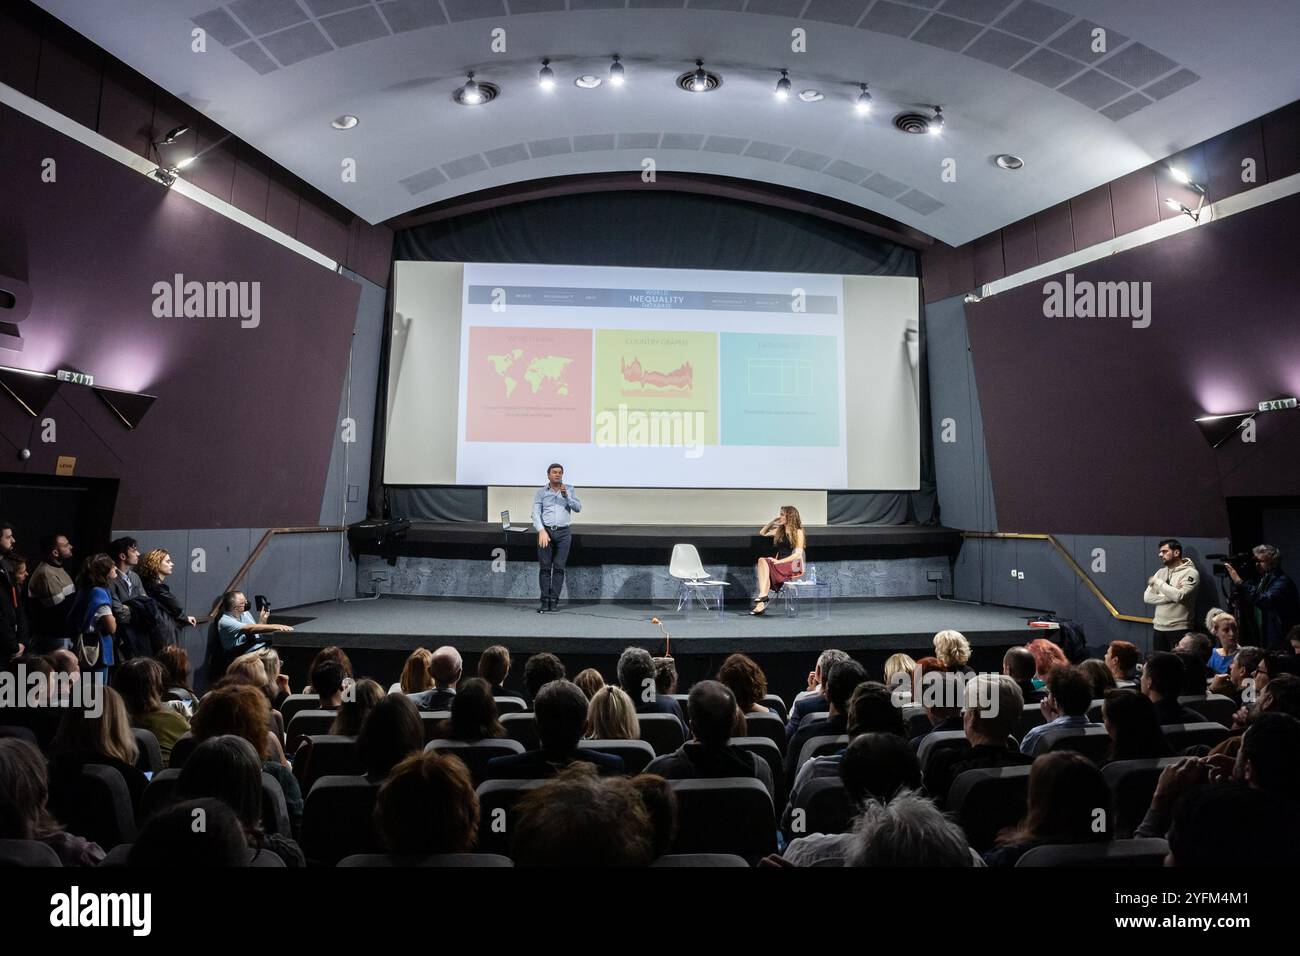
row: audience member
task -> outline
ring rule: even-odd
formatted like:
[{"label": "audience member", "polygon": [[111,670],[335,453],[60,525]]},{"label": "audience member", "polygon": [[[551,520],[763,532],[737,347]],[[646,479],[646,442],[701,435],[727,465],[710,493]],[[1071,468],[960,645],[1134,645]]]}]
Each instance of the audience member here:
[{"label": "audience member", "polygon": [[508,649],[501,645],[492,645],[485,649],[480,656],[477,669],[478,676],[487,682],[493,696],[516,696],[505,688],[505,682],[511,669],[511,659]]},{"label": "audience member", "polygon": [[43,653],[67,644],[67,631],[68,611],[76,589],[67,565],[71,560],[74,551],[67,537],[61,533],[41,539],[41,561],[31,573],[27,586],[27,592],[32,601],[29,625],[36,652]]},{"label": "audience member", "polygon": [[487,779],[536,779],[554,776],[560,769],[572,763],[590,763],[604,774],[621,774],[625,768],[621,757],[594,750],[578,748],[586,728],[588,703],[585,694],[574,684],[566,680],[554,680],[539,688],[534,703],[535,719],[540,745],[539,750],[492,758],[487,764],[486,775]]},{"label": "audience member", "polygon": [[1027,647],[1017,646],[1008,649],[1003,658],[1002,673],[1015,681],[1021,692],[1023,703],[1041,703],[1045,693],[1034,680],[1037,669],[1037,661]]},{"label": "audience member", "polygon": [[339,663],[334,660],[326,659],[314,665],[310,673],[311,686],[320,699],[314,709],[337,711],[343,703],[345,683],[348,679]]},{"label": "audience member", "polygon": [[420,711],[427,712],[449,711],[463,672],[463,663],[460,653],[452,646],[442,646],[433,652],[430,662],[430,669],[433,680],[433,687],[428,690],[408,695]]},{"label": "audience member", "polygon": [[372,783],[380,783],[389,776],[395,766],[410,755],[421,751],[425,743],[422,721],[418,710],[407,695],[386,695],[374,705],[362,723],[356,741],[356,751],[368,780]]},{"label": "audience member", "polygon": [[[655,859],[656,831],[639,789],[623,776],[599,777],[592,766],[577,764],[558,773],[547,783],[523,795],[516,807],[512,856],[517,866],[613,867],[646,866]],[[582,692],[569,682],[554,682],[553,687],[568,686],[576,695]],[[539,709],[542,699],[553,688],[546,688],[538,698]]]},{"label": "audience member", "polygon": [[112,612],[111,587],[118,570],[108,554],[95,554],[84,562],[77,580],[77,589],[67,610],[66,633],[81,643],[81,649],[74,648],[91,670],[103,672],[115,666],[114,637],[117,631],[117,621]]},{"label": "audience member", "polygon": [[849,701],[858,685],[866,681],[866,673],[862,665],[850,658],[833,664],[825,683],[828,717],[820,720],[803,720],[792,738],[788,738],[784,762],[784,777],[787,781],[794,780],[797,774],[801,749],[806,742],[814,737],[839,735],[847,733],[848,711]]},{"label": "audience member", "polygon": [[[900,790],[919,790],[922,780],[921,768],[916,754],[900,734],[869,732],[855,737],[844,753],[838,767],[839,775],[854,806],[861,806],[867,799],[889,803]],[[834,834],[813,833],[792,840],[783,853],[784,859],[797,866],[841,865],[859,838],[859,834],[852,829],[846,833]]]},{"label": "audience member", "polygon": [[914,749],[918,750],[922,741],[933,732],[960,731],[963,727],[961,708],[964,692],[965,674],[949,672],[946,666],[937,657],[924,657],[918,660],[914,674],[913,706],[921,705],[929,725],[922,732],[911,737],[910,742]]},{"label": "audience member", "polygon": [[670,696],[659,695],[656,689],[654,660],[647,650],[637,647],[628,647],[621,654],[617,664],[618,683],[631,699],[638,714],[649,713],[672,713],[681,721],[684,733],[686,728],[686,721],[677,700]]},{"label": "audience member", "polygon": [[1044,638],[1039,638],[1029,642],[1026,647],[1035,659],[1036,669],[1035,679],[1041,688],[1046,685],[1048,675],[1055,667],[1069,664],[1068,659],[1061,648],[1051,640]]},{"label": "audience member", "polygon": [[113,768],[123,777],[133,808],[138,809],[148,779],[136,765],[139,751],[122,698],[112,687],[101,687],[102,714],[92,716],[93,710],[82,707],[63,708],[58,728],[50,749],[50,782],[51,808],[57,818],[71,819],[76,815],[70,810],[82,794],[81,773],[83,766],[95,764]]},{"label": "audience member", "polygon": [[1243,690],[1248,684],[1253,695],[1255,687],[1255,678],[1257,670],[1264,656],[1263,649],[1252,646],[1241,646],[1233,657],[1226,675],[1216,675],[1210,683],[1209,692],[1230,697],[1239,704],[1242,702]]},{"label": "audience member", "polygon": [[589,700],[593,699],[597,692],[606,686],[602,675],[594,668],[586,668],[577,674],[574,679],[574,683],[582,690]]},{"label": "audience member", "polygon": [[381,685],[372,679],[364,678],[353,683],[347,699],[342,701],[337,709],[335,717],[328,731],[331,735],[358,736],[365,719],[374,708],[386,695]]},{"label": "audience member", "polygon": [[280,711],[284,702],[292,693],[290,682],[287,674],[283,671],[281,658],[277,650],[271,646],[259,652],[259,656],[266,675],[266,685],[271,696],[273,710]]},{"label": "audience member", "polygon": [[[1165,861],[1167,866],[1203,868],[1252,868],[1262,865],[1279,868],[1300,867],[1300,820],[1296,816],[1294,802],[1236,781],[1192,787],[1178,803],[1168,833],[1169,853]],[[1266,851],[1261,855],[1260,834],[1267,834]]]},{"label": "audience member", "polygon": [[1093,700],[1101,700],[1105,698],[1107,692],[1116,688],[1118,684],[1110,670],[1102,660],[1094,658],[1090,658],[1077,665],[1089,683]]},{"label": "audience member", "polygon": [[1117,640],[1109,642],[1103,661],[1107,666],[1115,679],[1117,687],[1137,687],[1137,668],[1140,658],[1140,654],[1136,645],[1130,642]]},{"label": "audience member", "polygon": [[663,777],[648,773],[643,773],[631,778],[631,783],[638,792],[649,817],[653,833],[653,847],[652,858],[656,859],[669,852],[676,837],[678,812],[676,795],[667,781]]},{"label": "audience member", "polygon": [[1049,731],[1060,729],[1079,729],[1101,726],[1090,721],[1087,716],[1092,700],[1092,691],[1087,679],[1078,668],[1068,664],[1056,666],[1048,676],[1047,694],[1042,703],[1043,723],[1028,730],[1021,741],[1020,748],[1022,753],[1033,756],[1038,753],[1040,742]]},{"label": "audience member", "polygon": [[1040,756],[1034,762],[1029,774],[1027,814],[1018,826],[999,834],[995,847],[983,856],[988,866],[1014,866],[1021,856],[1035,846],[1103,842],[1113,839],[1111,793],[1097,766],[1084,755],[1073,751],[1057,751]]},{"label": "audience member", "polygon": [[1208,664],[1209,668],[1217,675],[1227,674],[1234,658],[1240,649],[1239,638],[1239,627],[1235,616],[1226,612],[1221,612],[1213,616],[1209,623],[1210,632],[1219,645],[1212,650]]},{"label": "audience member", "polygon": [[1207,685],[1211,673],[1201,657],[1196,651],[1190,650],[1181,644],[1172,652],[1179,658],[1184,670],[1183,682],[1179,697],[1205,697]]},{"label": "audience member", "polygon": [[161,650],[156,658],[164,672],[164,699],[183,703],[187,706],[188,712],[192,716],[193,705],[197,703],[197,697],[190,684],[190,676],[191,668],[187,653],[181,645],[169,645]]},{"label": "audience member", "polygon": [[566,679],[566,671],[560,659],[554,654],[544,652],[530,656],[525,665],[524,679],[529,701],[533,702],[543,686],[553,681]]},{"label": "audience member", "polygon": [[905,692],[906,698],[910,700],[910,690],[916,661],[910,656],[904,653],[895,653],[886,659],[884,666],[884,684],[888,688]]},{"label": "audience member", "polygon": [[113,686],[121,695],[133,726],[151,732],[157,739],[164,769],[169,766],[172,749],[178,739],[190,731],[190,720],[177,710],[164,704],[162,698],[165,688],[165,673],[161,664],[152,658],[135,658],[122,665],[115,676]]},{"label": "audience member", "polygon": [[776,797],[772,772],[765,759],[751,752],[730,744],[737,706],[736,700],[730,689],[719,681],[704,680],[695,685],[690,692],[688,703],[692,738],[673,753],[658,757],[648,765],[645,772],[658,775],[670,780],[679,779],[750,777],[760,780],[775,801]]},{"label": "audience member", "polygon": [[46,760],[35,747],[20,738],[0,737],[0,840],[34,840],[49,846],[56,854],[64,867],[95,866],[103,860],[105,853],[98,845],[67,832],[48,809],[49,783]]},{"label": "audience member", "polygon": [[305,858],[297,843],[285,834],[266,834],[263,827],[263,781],[261,759],[249,741],[234,735],[222,735],[200,743],[189,756],[176,783],[175,798],[182,800],[217,798],[232,808],[243,826],[249,847],[254,854],[264,849],[279,856],[288,867],[305,867]]},{"label": "audience member", "polygon": [[725,659],[718,672],[716,679],[731,691],[742,714],[759,713],[767,713],[769,709],[760,703],[766,695],[768,689],[765,675],[757,663],[744,654],[734,653]]},{"label": "audience member", "polygon": [[262,761],[262,769],[276,778],[282,789],[294,833],[300,828],[303,804],[301,789],[288,763],[279,752],[279,746],[270,730],[271,708],[266,696],[259,688],[235,679],[227,683],[224,679],[203,696],[191,722],[191,730],[196,743],[215,737],[231,734],[241,737],[251,744]]},{"label": "audience member", "polygon": [[868,802],[856,825],[853,841],[845,858],[845,867],[966,867],[975,865],[973,853],[960,826],[946,818],[931,801],[912,791],[904,791],[886,803],[874,800]]},{"label": "audience member", "polygon": [[[334,661],[339,665],[343,672],[345,682],[355,677],[350,659],[343,649],[334,645],[329,645],[318,651],[308,669],[308,674],[315,670],[318,665],[327,660]],[[304,688],[303,694],[319,693],[310,684]]]},{"label": "audience member", "polygon": [[786,734],[787,740],[793,737],[803,720],[811,714],[828,711],[829,703],[826,693],[826,684],[831,667],[838,662],[851,660],[846,652],[835,649],[826,649],[819,655],[814,670],[808,674],[807,688],[796,697],[790,709],[786,726]]},{"label": "audience member", "polygon": [[971,647],[966,637],[958,631],[949,629],[938,632],[933,638],[934,656],[938,658],[948,672],[966,674],[973,673],[973,669],[969,666],[971,655]]},{"label": "audience member", "polygon": [[431,669],[432,652],[421,646],[410,653],[405,662],[398,682],[389,687],[389,693],[401,693],[410,695],[427,691],[433,687],[433,680]]},{"label": "audience member", "polygon": [[16,554],[12,522],[0,521],[0,665],[24,654],[30,642],[29,629],[24,605],[21,596],[24,586],[26,562]]},{"label": "audience member", "polygon": [[1181,705],[1177,699],[1185,686],[1187,670],[1181,658],[1170,652],[1155,652],[1147,661],[1141,678],[1140,689],[1154,704],[1157,715],[1162,725],[1202,722],[1204,718],[1197,712]]},{"label": "audience member", "polygon": [[468,742],[504,738],[509,735],[499,719],[498,708],[489,682],[482,678],[471,678],[462,682],[451,704],[450,717],[441,735],[446,739]]},{"label": "audience member", "polygon": [[152,549],[139,560],[138,571],[145,593],[155,601],[162,613],[161,629],[162,633],[160,653],[163,648],[176,645],[180,629],[186,626],[196,626],[197,621],[194,616],[186,614],[182,605],[169,589],[166,580],[174,571],[174,564],[169,552],[164,549]]},{"label": "audience member", "polygon": [[591,739],[632,740],[639,739],[640,729],[636,711],[632,701],[621,688],[607,685],[596,691],[589,701],[586,738]]},{"label": "audience member", "polygon": [[661,695],[676,695],[678,678],[674,659],[670,657],[654,657],[655,675],[657,693]]},{"label": "audience member", "polygon": [[468,853],[476,842],[480,819],[480,806],[469,771],[457,757],[428,752],[410,754],[394,767],[377,793],[374,813],[375,827],[389,853],[421,858],[439,854]]},{"label": "audience member", "polygon": [[[128,854],[128,865],[133,868],[162,869],[175,871],[180,860],[186,870],[219,869],[248,866],[252,858],[245,829],[235,811],[223,801],[214,797],[177,803],[153,815],[139,833]],[[196,826],[197,820],[202,820],[202,826]]]},{"label": "audience member", "polygon": [[[945,747],[930,752],[924,771],[926,793],[941,806],[945,805],[952,782],[965,770],[1023,766],[1032,763],[1033,758],[1020,752],[1012,735],[1018,729],[1024,703],[1019,683],[1010,675],[977,674],[967,685],[963,721],[967,745],[960,747]],[[979,701],[988,701],[989,707],[979,707]]]},{"label": "audience member", "polygon": [[1115,689],[1105,696],[1102,709],[1103,721],[1111,740],[1107,761],[1170,757],[1172,750],[1163,732],[1155,706],[1147,696],[1133,689]]},{"label": "audience member", "polygon": [[269,639],[266,635],[290,632],[294,629],[287,625],[269,623],[270,608],[263,608],[255,619],[250,611],[246,596],[240,591],[229,591],[221,596],[216,624],[217,635],[227,661],[266,644]]}]

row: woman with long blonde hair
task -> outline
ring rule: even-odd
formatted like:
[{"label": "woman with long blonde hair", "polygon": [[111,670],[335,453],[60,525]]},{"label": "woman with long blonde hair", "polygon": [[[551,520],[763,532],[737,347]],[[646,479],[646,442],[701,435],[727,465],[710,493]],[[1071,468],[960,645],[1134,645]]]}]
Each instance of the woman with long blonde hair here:
[{"label": "woman with long blonde hair", "polygon": [[594,693],[590,700],[588,708],[588,739],[608,739],[631,740],[639,739],[639,723],[634,705],[628,694],[617,686],[606,685]]},{"label": "woman with long blonde hair", "polygon": [[776,549],[775,557],[761,557],[756,564],[758,591],[751,614],[756,615],[764,614],[771,599],[772,592],[778,590],[788,581],[803,575],[806,558],[806,538],[801,518],[797,509],[792,506],[782,506],[777,516],[766,523],[759,531],[760,536],[773,538]]}]

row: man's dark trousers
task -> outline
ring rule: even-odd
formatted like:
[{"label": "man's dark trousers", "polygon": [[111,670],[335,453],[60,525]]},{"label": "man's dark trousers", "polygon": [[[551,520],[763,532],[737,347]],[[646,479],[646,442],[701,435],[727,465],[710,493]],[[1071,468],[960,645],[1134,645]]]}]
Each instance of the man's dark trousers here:
[{"label": "man's dark trousers", "polygon": [[546,529],[551,541],[548,547],[538,547],[540,595],[543,601],[548,601],[552,605],[558,604],[564,583],[566,565],[571,543],[570,527],[566,526],[554,529]]}]

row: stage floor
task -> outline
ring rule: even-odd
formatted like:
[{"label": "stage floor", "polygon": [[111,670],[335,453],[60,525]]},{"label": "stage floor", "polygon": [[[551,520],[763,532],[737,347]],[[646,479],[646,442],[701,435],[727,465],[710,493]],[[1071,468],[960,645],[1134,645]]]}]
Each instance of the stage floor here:
[{"label": "stage floor", "polygon": [[929,649],[933,635],[944,627],[961,631],[976,648],[1022,643],[1037,635],[1025,623],[1038,612],[1023,609],[922,599],[834,600],[829,618],[818,618],[807,609],[798,617],[787,617],[779,600],[763,617],[751,617],[743,607],[727,608],[722,616],[697,612],[690,619],[677,613],[674,605],[595,603],[569,603],[556,613],[538,614],[534,603],[384,596],[377,600],[352,603],[327,602],[290,609],[272,620],[295,624],[295,632],[275,636],[280,647],[317,648],[330,644],[374,650],[408,650],[451,643],[463,652],[476,653],[493,644],[506,644],[514,652],[550,651],[616,655],[630,643],[662,651],[662,635],[650,618],[658,616],[671,635],[674,654],[778,653],[834,646],[847,650]]}]

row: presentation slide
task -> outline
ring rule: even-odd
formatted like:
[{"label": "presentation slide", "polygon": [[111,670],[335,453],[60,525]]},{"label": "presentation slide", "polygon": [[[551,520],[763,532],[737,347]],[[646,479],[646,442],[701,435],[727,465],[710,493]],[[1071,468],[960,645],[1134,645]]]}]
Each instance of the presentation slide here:
[{"label": "presentation slide", "polygon": [[842,487],[847,479],[844,397],[842,279],[838,276],[757,274],[699,271],[467,264],[464,269],[456,481],[465,484],[511,485],[535,482],[541,457],[564,462],[568,482],[609,487],[737,487],[752,485]]},{"label": "presentation slide", "polygon": [[559,461],[575,487],[739,489],[912,489],[920,481],[917,355],[918,284],[915,278],[605,267],[398,261],[394,270],[394,313],[389,370],[384,478],[391,485],[539,486],[549,462]]}]

